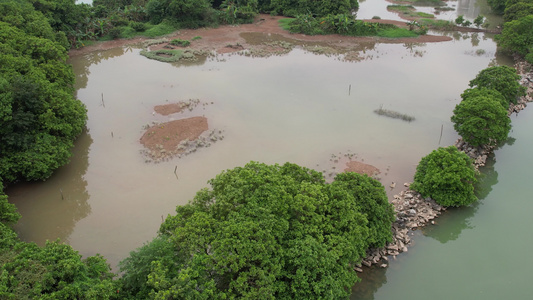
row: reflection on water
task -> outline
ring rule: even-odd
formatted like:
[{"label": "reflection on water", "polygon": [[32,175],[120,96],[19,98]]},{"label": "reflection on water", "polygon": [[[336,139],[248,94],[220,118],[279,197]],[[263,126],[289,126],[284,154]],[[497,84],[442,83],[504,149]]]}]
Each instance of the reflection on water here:
[{"label": "reflection on water", "polygon": [[78,139],[74,148],[70,165],[61,168],[48,179],[45,185],[41,182],[21,183],[8,188],[6,192],[9,196],[10,202],[14,203],[22,214],[22,217],[15,228],[23,240],[36,242],[40,245],[44,245],[45,241],[59,238],[63,241],[68,241],[76,223],[91,213],[91,208],[88,200],[90,196],[87,190],[87,183],[84,177],[88,167],[88,154],[92,139],[88,133],[83,133]]},{"label": "reflection on water", "polygon": [[76,78],[76,89],[84,88],[87,86],[88,78],[90,74],[90,66],[98,64],[104,60],[106,60],[123,55],[127,50],[131,51],[131,47],[124,48],[120,47],[104,51],[97,51],[89,53],[83,56],[83,59],[75,59],[73,63],[69,61],[73,65],[74,71]]}]

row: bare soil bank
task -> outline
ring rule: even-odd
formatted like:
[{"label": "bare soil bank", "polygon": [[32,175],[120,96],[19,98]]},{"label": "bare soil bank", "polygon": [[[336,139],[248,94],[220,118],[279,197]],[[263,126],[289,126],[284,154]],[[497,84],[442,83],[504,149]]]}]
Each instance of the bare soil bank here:
[{"label": "bare soil bank", "polygon": [[[444,36],[425,35],[414,38],[396,38],[396,39],[373,37],[353,37],[338,35],[324,35],[310,36],[302,34],[294,34],[282,29],[277,22],[284,17],[278,16],[272,16],[263,14],[258,16],[253,24],[231,25],[227,25],[216,28],[186,29],[178,31],[166,37],[169,39],[179,38],[185,40],[192,40],[193,37],[202,37],[193,42],[188,48],[205,51],[215,51],[218,53],[224,53],[240,51],[255,46],[250,43],[243,37],[242,33],[263,33],[282,36],[281,37],[302,42],[308,42],[321,44],[325,46],[341,48],[353,48],[356,44],[375,43],[420,43],[450,41],[453,38]],[[99,42],[93,45],[71,50],[69,55],[72,56],[82,55],[93,51],[104,50],[127,45],[139,44],[148,38],[137,38],[126,40],[116,40],[103,42]],[[370,22],[377,22],[397,25],[400,27],[406,27],[406,23],[401,21],[385,20],[364,20]],[[161,44],[151,50],[156,50],[165,46],[167,44]]]}]

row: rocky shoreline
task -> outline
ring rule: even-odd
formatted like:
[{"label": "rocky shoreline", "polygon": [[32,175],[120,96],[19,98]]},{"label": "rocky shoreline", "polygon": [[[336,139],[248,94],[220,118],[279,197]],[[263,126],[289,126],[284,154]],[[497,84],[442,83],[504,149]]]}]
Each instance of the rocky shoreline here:
[{"label": "rocky shoreline", "polygon": [[[400,253],[408,251],[408,247],[411,243],[411,236],[414,231],[421,227],[431,224],[435,224],[434,219],[444,212],[446,208],[437,204],[432,198],[424,198],[418,193],[409,189],[410,183],[404,183],[406,189],[394,196],[391,202],[393,204],[396,215],[396,220],[392,225],[393,241],[387,244],[384,248],[370,249],[367,251],[367,255],[362,262],[354,267],[355,272],[363,272],[363,266],[368,267],[375,265],[383,268],[387,267],[390,258],[395,259]],[[511,104],[509,108],[508,115],[517,114],[526,107],[528,102],[533,102],[533,70],[532,65],[522,61],[518,61],[514,66],[520,76],[521,74],[520,84],[526,87],[526,96],[518,98],[517,104]],[[486,164],[487,159],[496,147],[491,146],[477,147],[473,147],[459,138],[454,145],[474,160],[474,166],[477,170]]]}]

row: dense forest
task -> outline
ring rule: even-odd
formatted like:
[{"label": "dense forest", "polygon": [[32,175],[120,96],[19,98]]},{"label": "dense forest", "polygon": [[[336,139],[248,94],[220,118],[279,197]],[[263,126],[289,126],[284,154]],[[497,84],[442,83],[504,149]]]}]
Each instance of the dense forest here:
[{"label": "dense forest", "polygon": [[[245,298],[253,299],[346,298],[352,285],[359,281],[352,267],[365,256],[367,248],[384,247],[391,238],[391,225],[395,218],[382,185],[371,177],[350,173],[339,174],[332,183],[326,183],[321,173],[292,164],[270,166],[255,162],[223,172],[209,182],[210,188],[199,191],[189,204],[177,207],[177,214],[166,219],[154,240],[133,252],[120,264],[121,276],[112,273],[104,257],[98,255],[84,258],[75,250],[59,241],[50,241],[43,247],[20,241],[12,228],[20,216],[3,191],[6,186],[21,181],[45,180],[59,167],[68,163],[73,143],[85,128],[87,116],[84,104],[74,97],[74,73],[66,62],[69,50],[97,40],[124,38],[143,33],[147,36],[165,34],[179,29],[251,22],[259,12],[295,17],[295,26],[302,26],[304,20],[326,20],[350,26],[329,28],[325,33],[361,34],[355,21],[346,19],[359,5],[356,0],[316,1],[269,0],[94,0],[93,5],[76,4],[74,0],[0,0],[0,298],[5,299],[147,299],[212,299]],[[471,81],[452,117],[456,131],[471,145],[496,144],[506,139],[511,127],[505,109],[525,92],[518,84],[515,70],[507,67],[490,67]],[[421,159],[412,188],[446,206],[468,205],[477,200],[472,191],[476,175],[469,158],[453,147],[438,149]],[[533,3],[528,0],[488,0],[494,11],[503,15],[505,23],[497,42],[501,50],[533,62]]]}]

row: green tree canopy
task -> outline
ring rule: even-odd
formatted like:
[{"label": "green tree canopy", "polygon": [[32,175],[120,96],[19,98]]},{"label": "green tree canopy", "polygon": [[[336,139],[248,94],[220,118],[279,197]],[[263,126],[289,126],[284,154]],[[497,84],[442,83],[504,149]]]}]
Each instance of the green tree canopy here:
[{"label": "green tree canopy", "polygon": [[455,129],[462,137],[465,141],[474,146],[491,145],[495,145],[506,140],[511,127],[511,123],[506,110],[497,99],[487,95],[473,95],[464,100],[455,107],[453,116],[451,118]]},{"label": "green tree canopy", "polygon": [[439,204],[445,206],[464,206],[469,205],[478,200],[474,194],[474,184],[476,181],[475,170],[472,164],[472,160],[463,152],[459,151],[454,145],[446,148],[439,148],[421,159],[417,167],[413,182],[410,187],[424,196],[432,198]]},{"label": "green tree canopy", "polygon": [[[383,186],[367,176],[351,173],[338,175],[333,183],[327,185],[321,173],[291,164],[273,166],[252,162],[245,166],[225,171],[209,181],[211,188],[199,191],[193,200],[186,205],[177,207],[177,216],[169,216],[161,226],[160,236],[153,241],[161,246],[146,245],[121,264],[126,288],[134,295],[150,295],[157,298],[224,299],[238,298],[249,299],[340,299],[348,297],[350,288],[358,279],[352,266],[363,258],[368,247],[385,245],[391,238],[391,226],[394,216],[392,206],[388,202]],[[140,269],[145,271],[150,260],[149,274],[136,272]],[[169,252],[168,243],[172,255],[164,254]]]},{"label": "green tree canopy", "polygon": [[533,14],[533,2],[520,2],[510,5],[508,4],[504,12],[503,18],[505,22],[511,22],[509,21],[517,20],[523,17]]},{"label": "green tree canopy", "polygon": [[48,39],[29,34],[5,22],[0,22],[0,175],[7,183],[20,179],[31,180],[44,179],[50,176],[53,170],[68,162],[73,141],[81,132],[85,125],[86,113],[84,105],[73,97],[73,87],[74,77],[71,67],[66,64],[66,49],[59,44]]},{"label": "green tree canopy", "polygon": [[502,33],[497,38],[497,43],[501,50],[513,54],[518,54],[524,57],[528,62],[533,63],[533,15],[529,15],[510,22],[505,23]]},{"label": "green tree canopy", "polygon": [[112,299],[116,297],[116,285],[112,279],[114,275],[110,272],[110,268],[103,257],[98,255],[82,260],[80,255],[69,246],[58,242],[48,242],[44,247],[40,247],[33,243],[16,242],[6,245],[0,249],[0,298],[6,299]]},{"label": "green tree canopy", "polygon": [[525,87],[521,86],[518,81],[520,78],[515,69],[507,66],[493,66],[485,69],[479,72],[475,79],[470,81],[469,86],[473,87],[493,89],[497,91],[506,98],[509,103],[517,103],[518,98],[525,95]]},{"label": "green tree canopy", "polygon": [[509,109],[509,104],[508,100],[503,97],[497,90],[485,88],[479,88],[475,87],[477,88],[466,89],[461,96],[462,100],[470,99],[471,98],[483,96],[484,97],[488,97],[492,98],[500,103],[505,109]]},{"label": "green tree canopy", "polygon": [[315,1],[307,0],[302,1],[298,0],[271,0],[271,9],[276,13],[287,16],[294,16],[302,14],[311,14],[320,17],[330,14],[336,15],[337,14],[350,14],[351,12],[359,7],[357,0],[319,0]]}]

